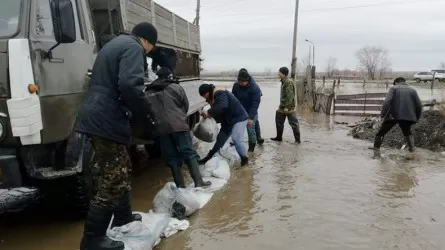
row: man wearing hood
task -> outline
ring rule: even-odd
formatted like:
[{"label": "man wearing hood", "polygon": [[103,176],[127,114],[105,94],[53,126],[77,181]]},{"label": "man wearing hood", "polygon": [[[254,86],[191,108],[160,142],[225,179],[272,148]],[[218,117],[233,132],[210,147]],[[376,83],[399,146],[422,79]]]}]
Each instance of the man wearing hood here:
[{"label": "man wearing hood", "polygon": [[258,109],[261,101],[261,97],[262,93],[259,87],[250,75],[247,70],[243,68],[239,72],[237,80],[234,84],[232,90],[233,95],[237,98],[244,108],[248,114],[248,118],[247,129],[248,134],[249,146],[248,151],[253,152],[255,148],[257,141],[261,142],[257,136],[255,126],[257,122],[258,118]]},{"label": "man wearing hood", "polygon": [[166,164],[171,170],[175,184],[179,188],[185,188],[185,184],[182,172],[182,166],[184,162],[187,164],[191,176],[194,181],[196,187],[203,187],[210,186],[211,182],[207,181],[203,181],[199,168],[199,162],[198,164],[199,155],[193,147],[189,126],[187,123],[187,115],[189,107],[188,98],[184,90],[177,81],[173,79],[171,71],[165,67],[157,71],[158,79],[146,87],[146,91],[147,95],[152,95],[154,101],[150,102],[152,106],[151,109],[162,115],[157,116],[157,132],[160,136],[160,145],[163,158]]}]

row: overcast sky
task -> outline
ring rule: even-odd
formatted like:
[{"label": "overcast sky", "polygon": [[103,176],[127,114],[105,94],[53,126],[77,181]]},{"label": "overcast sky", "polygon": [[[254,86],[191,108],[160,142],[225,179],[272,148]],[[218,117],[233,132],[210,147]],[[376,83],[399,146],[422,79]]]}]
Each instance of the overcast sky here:
[{"label": "overcast sky", "polygon": [[[413,71],[437,68],[441,61],[445,61],[445,0],[300,0],[299,13],[297,54],[298,58],[308,57],[309,46],[304,39],[308,39],[315,43],[315,63],[320,70],[325,70],[329,56],[337,57],[339,69],[347,68],[356,69],[357,61],[354,52],[364,45],[381,45],[388,49],[393,70]],[[205,70],[227,70],[245,67],[251,71],[262,71],[269,68],[274,70],[284,65],[290,66],[292,46],[293,23],[295,0],[201,0],[201,17],[200,21],[201,31],[202,54]],[[157,0],[157,2],[190,21],[195,18],[196,0]]]}]

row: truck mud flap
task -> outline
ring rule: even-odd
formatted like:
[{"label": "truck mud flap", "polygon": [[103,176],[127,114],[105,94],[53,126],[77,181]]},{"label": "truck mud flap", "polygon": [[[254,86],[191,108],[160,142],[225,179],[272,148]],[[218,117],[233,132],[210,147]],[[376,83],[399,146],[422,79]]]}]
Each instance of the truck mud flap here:
[{"label": "truck mud flap", "polygon": [[19,188],[4,189],[0,189],[0,215],[5,213],[16,212],[20,211],[25,209],[31,205],[36,203],[40,199],[40,195],[38,189],[34,188],[18,187]]}]

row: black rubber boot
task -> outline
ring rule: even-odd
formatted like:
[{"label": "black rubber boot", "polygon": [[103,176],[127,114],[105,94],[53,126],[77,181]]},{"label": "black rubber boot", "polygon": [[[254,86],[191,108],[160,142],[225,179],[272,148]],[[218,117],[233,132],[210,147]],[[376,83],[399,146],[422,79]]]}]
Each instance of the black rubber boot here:
[{"label": "black rubber boot", "polygon": [[258,145],[260,145],[260,146],[264,144],[265,140],[262,138],[258,138],[257,141]]},{"label": "black rubber boot", "polygon": [[106,231],[108,227],[109,221],[111,220],[112,212],[110,208],[103,207],[90,203],[89,209],[84,229],[84,234],[80,246],[80,250],[124,250],[124,243],[119,241],[112,240],[106,236]]},{"label": "black rubber boot", "polygon": [[405,136],[405,139],[407,143],[409,151],[412,152],[416,151],[415,150],[414,143],[414,136],[412,135],[408,136]]},{"label": "black rubber boot", "polygon": [[298,128],[294,128],[293,131],[294,136],[295,140],[295,144],[296,143],[300,144],[301,143],[300,136],[300,132]]},{"label": "black rubber boot", "polygon": [[178,188],[185,188],[185,185],[182,170],[180,165],[173,165],[175,166],[170,166],[170,167],[173,177],[175,183]]},{"label": "black rubber boot", "polygon": [[255,123],[255,130],[257,138],[257,142],[259,146],[263,145],[265,140],[262,138],[261,133],[261,128],[259,123],[258,120]]},{"label": "black rubber boot", "polygon": [[111,228],[116,227],[120,227],[134,221],[142,221],[142,216],[138,214],[133,214],[132,211],[131,207],[130,194],[128,193],[122,197],[118,206],[114,211],[114,216]]},{"label": "black rubber boot", "polygon": [[209,181],[203,181],[201,174],[199,170],[199,164],[196,158],[189,160],[187,166],[188,164],[189,171],[191,176],[194,181],[195,185],[195,187],[207,187],[211,185],[212,183]]},{"label": "black rubber boot", "polygon": [[381,156],[380,152],[380,148],[383,142],[383,137],[381,136],[376,136],[374,142],[374,149],[373,147],[374,153],[374,157],[376,158],[380,158]]},{"label": "black rubber boot", "polygon": [[249,160],[250,159],[246,156],[242,156],[241,159],[241,166],[244,166],[248,164]]},{"label": "black rubber boot", "polygon": [[254,142],[249,142],[248,152],[254,152],[255,146],[256,148],[256,143]]},{"label": "black rubber boot", "polygon": [[284,129],[277,128],[277,136],[275,138],[271,138],[272,141],[277,141],[281,142],[282,141],[282,137]]}]

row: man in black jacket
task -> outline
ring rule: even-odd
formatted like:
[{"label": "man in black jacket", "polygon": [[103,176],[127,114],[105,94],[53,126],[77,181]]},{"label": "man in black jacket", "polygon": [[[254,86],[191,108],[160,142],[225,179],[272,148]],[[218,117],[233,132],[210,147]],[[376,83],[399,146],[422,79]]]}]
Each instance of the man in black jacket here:
[{"label": "man in black jacket", "polygon": [[380,149],[384,136],[391,130],[394,125],[398,124],[404,135],[410,152],[414,152],[414,138],[411,132],[411,126],[416,123],[420,118],[422,110],[422,105],[416,90],[406,84],[406,80],[401,77],[394,80],[394,86],[389,91],[382,107],[381,116],[384,120],[382,125],[375,138],[374,147],[374,157],[380,157]]},{"label": "man in black jacket", "polygon": [[198,160],[199,156],[193,146],[189,126],[187,122],[187,115],[189,107],[188,98],[184,90],[172,77],[172,72],[167,68],[162,68],[157,71],[158,79],[146,87],[146,94],[150,101],[151,108],[158,111],[161,115],[157,116],[157,132],[160,136],[160,144],[162,155],[167,166],[170,167],[175,183],[178,188],[185,188],[184,180],[181,169],[184,162],[187,164],[190,174],[194,181],[196,187],[205,187],[211,185],[210,181],[203,181],[199,168]]},{"label": "man in black jacket", "polygon": [[132,139],[132,131],[130,125],[130,120],[144,123],[149,113],[147,102],[143,93],[144,83],[144,62],[146,54],[152,50],[157,41],[157,30],[152,24],[143,22],[134,27],[131,35],[121,35],[108,42],[98,53],[93,69],[89,88],[85,96],[74,127],[74,131],[88,135],[95,153],[99,174],[94,198],[91,200],[87,217],[80,249],[83,250],[116,249],[124,249],[124,243],[113,241],[106,237],[106,229],[111,218],[114,213],[113,226],[122,226],[134,220],[141,220],[141,217],[132,215],[130,200],[130,179],[131,163],[126,148]]}]

